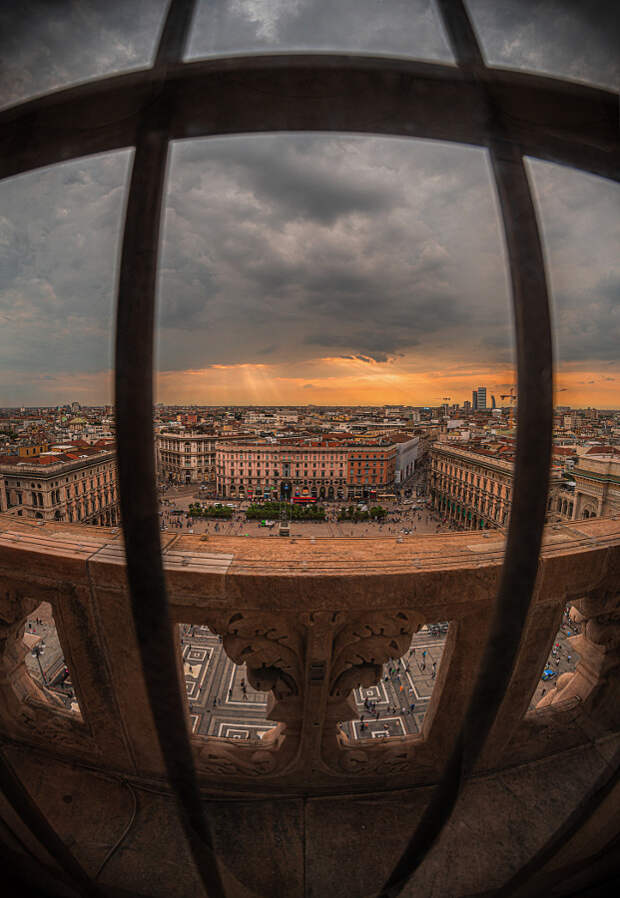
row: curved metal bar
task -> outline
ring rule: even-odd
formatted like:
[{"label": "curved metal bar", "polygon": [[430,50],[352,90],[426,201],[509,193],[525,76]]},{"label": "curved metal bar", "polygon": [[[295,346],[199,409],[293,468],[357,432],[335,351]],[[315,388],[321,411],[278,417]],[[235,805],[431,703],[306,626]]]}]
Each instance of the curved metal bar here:
[{"label": "curved metal bar", "polygon": [[[473,772],[502,703],[512,675],[534,590],[546,511],[551,454],[553,412],[551,324],[543,255],[534,207],[521,153],[510,141],[492,140],[489,148],[502,214],[510,267],[515,321],[519,407],[512,510],[500,583],[490,630],[475,685],[459,732],[441,780],[405,849],[381,893],[381,898],[395,898],[408,883],[435,843],[451,816],[465,781]],[[469,48],[462,63],[467,67],[483,58],[477,49],[470,46],[475,37],[462,3],[441,3],[457,60],[459,48]]]},{"label": "curved metal bar", "polygon": [[135,145],[142,116],[160,104],[172,112],[169,135],[171,140],[227,134],[292,131],[349,132],[443,140],[483,146],[494,136],[516,141],[524,154],[570,166],[620,181],[620,140],[618,96],[610,91],[519,72],[486,69],[486,88],[493,101],[495,117],[489,117],[487,105],[474,76],[451,66],[396,59],[325,54],[283,54],[215,59],[167,66],[158,80],[152,69],[109,78],[63,90],[0,112],[0,178],[43,166]]},{"label": "curved metal bar", "polygon": [[[178,670],[173,624],[170,618],[161,550],[155,469],[152,414],[153,404],[153,357],[156,283],[161,211],[166,172],[170,120],[174,109],[161,99],[144,116],[138,131],[127,205],[118,290],[115,384],[119,489],[127,568],[133,616],[147,692],[168,777],[176,798],[180,819],[195,863],[209,898],[223,898],[224,892],[210,832],[200,798]],[[179,18],[186,34],[194,0],[172,0],[161,42],[174,41],[176,53],[182,52],[183,41],[179,36]],[[160,44],[157,56],[165,64],[173,51]]]}]

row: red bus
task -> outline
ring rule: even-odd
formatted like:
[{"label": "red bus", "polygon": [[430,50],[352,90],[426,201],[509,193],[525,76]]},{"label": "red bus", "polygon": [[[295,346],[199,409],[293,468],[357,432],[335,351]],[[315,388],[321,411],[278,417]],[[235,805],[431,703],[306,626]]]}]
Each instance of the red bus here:
[{"label": "red bus", "polygon": [[318,502],[316,497],[294,497],[292,501],[295,504],[305,504]]}]

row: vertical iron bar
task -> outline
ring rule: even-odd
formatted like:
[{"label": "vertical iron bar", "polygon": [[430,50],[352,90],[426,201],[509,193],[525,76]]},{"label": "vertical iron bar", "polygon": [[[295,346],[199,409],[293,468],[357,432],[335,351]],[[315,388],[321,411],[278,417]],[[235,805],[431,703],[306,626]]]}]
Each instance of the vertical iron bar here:
[{"label": "vertical iron bar", "polygon": [[470,20],[462,0],[436,0],[440,13],[440,17],[446,30],[449,42],[458,66],[463,70],[484,70],[485,66],[484,58],[479,46],[473,26]]},{"label": "vertical iron bar", "polygon": [[[116,334],[115,394],[120,498],[127,568],[133,615],[149,700],[169,781],[175,793],[180,818],[195,863],[209,898],[223,898],[224,893],[210,832],[201,803],[177,667],[173,625],[169,613],[161,549],[154,457],[153,418],[153,375],[155,304],[161,211],[166,172],[170,120],[174,110],[165,96],[160,96],[143,114],[136,143],[126,213],[119,281]],[[153,71],[154,81],[163,80],[166,66],[180,59],[190,24],[194,0],[172,0],[162,34]]]},{"label": "vertical iron bar", "polygon": [[[493,725],[512,674],[535,584],[546,511],[551,454],[553,409],[551,324],[544,261],[535,211],[520,149],[501,139],[501,128],[489,125],[497,136],[489,139],[489,150],[501,208],[510,268],[515,321],[519,409],[513,485],[513,503],[500,584],[491,625],[476,682],[463,722],[441,779],[417,827],[381,893],[382,898],[394,898],[402,891],[435,843],[452,814],[465,779],[471,775]],[[440,0],[440,8],[457,63],[476,78],[485,64],[462,0]],[[493,108],[487,97],[490,118]]]}]

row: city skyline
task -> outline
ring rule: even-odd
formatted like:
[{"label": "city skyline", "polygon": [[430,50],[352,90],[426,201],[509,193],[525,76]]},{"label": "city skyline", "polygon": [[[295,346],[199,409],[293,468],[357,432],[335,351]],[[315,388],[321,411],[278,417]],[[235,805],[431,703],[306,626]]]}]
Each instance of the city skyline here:
[{"label": "city skyline", "polygon": [[[487,389],[487,404],[490,409],[491,395],[495,395],[498,407],[509,406],[511,402],[500,400],[500,395],[516,388],[516,379],[510,379],[510,371],[504,372],[504,380],[493,380],[482,370],[476,382],[465,375],[451,379],[445,376],[438,387],[442,374],[434,370],[412,375],[393,369],[378,373],[374,363],[352,360],[346,374],[347,359],[322,360],[327,368],[332,365],[340,370],[340,377],[317,377],[316,370],[311,383],[307,378],[291,377],[274,366],[262,365],[215,366],[194,372],[157,372],[154,379],[156,403],[167,405],[228,406],[366,406],[399,405],[421,407],[438,407],[444,405],[446,396],[450,396],[448,404],[462,406],[471,396],[472,389],[483,383]],[[2,390],[0,405],[8,408],[57,406],[78,400],[84,407],[113,405],[113,371],[103,373],[85,374],[78,379],[75,375],[42,375],[40,386],[32,382],[19,398],[11,399],[11,388]],[[601,372],[574,371],[557,376],[554,402],[555,406],[620,408],[620,379]]]}]

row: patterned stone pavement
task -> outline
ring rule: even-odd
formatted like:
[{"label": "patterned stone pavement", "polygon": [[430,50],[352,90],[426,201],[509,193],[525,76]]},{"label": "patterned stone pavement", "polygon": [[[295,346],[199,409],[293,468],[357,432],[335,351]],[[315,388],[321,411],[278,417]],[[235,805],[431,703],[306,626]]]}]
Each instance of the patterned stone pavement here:
[{"label": "patterned stone pavement", "polygon": [[[273,724],[266,719],[268,694],[254,691],[248,682],[245,666],[237,666],[225,655],[220,639],[204,627],[181,625],[180,629],[187,691],[193,732],[241,739],[261,737]],[[435,636],[426,625],[414,635],[410,649],[403,658],[392,660],[384,665],[381,681],[369,689],[355,689],[354,696],[360,720],[343,722],[340,727],[352,739],[382,738],[420,732],[442,659],[446,636],[445,631]],[[578,626],[570,622],[566,611],[546,666],[559,674],[574,670],[579,659],[570,645],[569,639],[580,631]],[[555,677],[547,681],[541,679],[529,707],[534,708],[537,702],[554,684]]]},{"label": "patterned stone pavement", "polygon": [[[180,632],[186,685],[193,733],[243,739],[259,737],[273,725],[266,717],[268,694],[254,691],[248,682],[245,666],[236,666],[224,653],[220,639],[205,627],[180,625]],[[405,657],[386,664],[379,684],[369,689],[354,690],[355,699],[361,720],[342,724],[342,730],[354,739],[375,738],[419,732],[430,698],[435,679],[434,672],[439,670],[446,635],[433,636],[426,627],[414,636],[412,647]]]},{"label": "patterned stone pavement", "polygon": [[368,689],[357,689],[354,694],[356,705],[360,714],[360,720],[341,723],[341,729],[352,739],[382,738],[420,732],[442,658],[446,636],[445,632],[434,636],[426,626],[413,636],[411,648],[403,658],[392,660],[384,665],[382,679],[377,685]]},{"label": "patterned stone pavement", "polygon": [[230,660],[223,650],[221,640],[206,627],[200,626],[179,625],[185,680],[193,733],[239,739],[258,738],[275,724],[266,720],[268,693],[255,692],[248,681],[245,665],[239,666]]},{"label": "patterned stone pavement", "polygon": [[[204,626],[178,625],[192,729],[194,733],[238,739],[258,739],[275,724],[266,719],[269,694],[252,690],[245,666],[238,666],[225,654],[220,638]],[[404,657],[385,663],[380,683],[368,689],[355,689],[354,696],[360,719],[341,723],[341,730],[353,739],[382,738],[420,732],[442,659],[446,636],[445,632],[435,635],[425,625],[414,637],[410,648]],[[50,606],[46,604],[39,607],[25,627],[30,649],[36,637],[44,637],[46,648],[41,660],[48,686],[73,710],[79,710],[70,677],[63,681],[64,661]],[[571,647],[570,639],[579,632],[579,626],[569,620],[567,607],[546,666],[557,674],[549,680],[540,680],[531,702],[530,709],[553,687],[558,675],[575,669],[579,656]],[[42,681],[37,659],[28,652],[25,660],[31,676]]]}]

